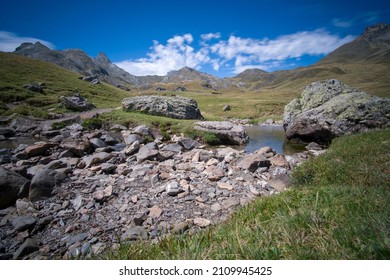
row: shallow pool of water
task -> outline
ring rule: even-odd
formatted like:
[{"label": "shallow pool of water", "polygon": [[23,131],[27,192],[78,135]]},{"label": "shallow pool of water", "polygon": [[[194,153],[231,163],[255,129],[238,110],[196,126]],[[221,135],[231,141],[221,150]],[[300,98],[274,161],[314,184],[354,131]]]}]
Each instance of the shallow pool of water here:
[{"label": "shallow pool of water", "polygon": [[245,127],[248,133],[249,139],[249,143],[245,147],[245,152],[249,153],[253,152],[261,148],[261,147],[268,146],[274,149],[277,153],[289,155],[306,150],[305,149],[305,145],[300,144],[296,144],[288,142],[285,138],[285,132],[282,126],[272,126],[260,125],[251,126]]}]

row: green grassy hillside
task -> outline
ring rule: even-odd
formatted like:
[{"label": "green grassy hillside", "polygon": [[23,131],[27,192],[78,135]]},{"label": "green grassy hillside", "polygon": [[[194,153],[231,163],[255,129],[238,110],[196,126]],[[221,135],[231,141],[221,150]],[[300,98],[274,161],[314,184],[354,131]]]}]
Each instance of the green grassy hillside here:
[{"label": "green grassy hillside", "polygon": [[[15,112],[23,114],[39,116],[43,117],[47,115],[49,109],[54,109],[54,111],[64,111],[64,109],[58,107],[60,96],[67,96],[78,92],[99,108],[117,107],[121,105],[121,100],[129,95],[129,93],[107,84],[93,85],[79,79],[79,75],[50,63],[28,58],[10,53],[6,53],[0,52],[0,112],[3,114],[11,114]],[[38,93],[29,91],[23,88],[23,85],[35,82],[41,82],[45,84],[44,89],[44,93]],[[5,111],[5,103],[9,109]]]}]

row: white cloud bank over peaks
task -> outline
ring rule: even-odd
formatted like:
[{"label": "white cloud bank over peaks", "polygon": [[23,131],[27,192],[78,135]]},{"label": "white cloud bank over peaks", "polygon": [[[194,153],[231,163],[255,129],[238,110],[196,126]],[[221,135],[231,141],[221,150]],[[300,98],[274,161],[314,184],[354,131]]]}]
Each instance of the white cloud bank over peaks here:
[{"label": "white cloud bank over peaks", "polygon": [[33,43],[40,42],[46,46],[52,49],[56,48],[53,44],[44,40],[39,39],[31,37],[21,37],[13,33],[4,31],[0,31],[0,51],[7,52],[12,52],[23,43],[28,42]]},{"label": "white cloud bank over peaks", "polygon": [[319,29],[312,31],[303,31],[281,36],[274,39],[263,38],[265,39],[243,38],[232,35],[226,40],[221,39],[221,33],[210,33],[200,35],[199,42],[196,42],[199,49],[195,49],[191,46],[194,42],[194,38],[191,34],[187,34],[180,36],[175,36],[167,40],[165,45],[155,41],[146,57],[133,60],[127,60],[115,64],[132,74],[137,75],[163,75],[172,70],[177,70],[185,66],[197,69],[207,66],[225,74],[239,73],[249,68],[258,68],[268,71],[272,71],[282,69],[288,69],[302,65],[300,61],[305,56],[319,56],[327,54],[344,44],[352,41],[355,37],[350,35],[343,37],[330,33],[324,29]]},{"label": "white cloud bank over peaks", "polygon": [[127,60],[115,64],[133,75],[143,76],[144,75],[166,75],[166,73],[172,70],[176,70],[186,66],[197,69],[199,69],[201,65],[210,61],[208,50],[204,48],[195,51],[193,47],[190,46],[193,41],[193,38],[191,34],[186,34],[182,36],[175,36],[167,41],[166,45],[161,44],[157,41],[154,41],[154,45],[151,47],[151,51],[147,54],[148,58],[142,58],[134,60]]},{"label": "white cloud bank over peaks", "polygon": [[339,36],[330,34],[329,32],[323,29],[318,29],[313,31],[304,31],[278,37],[272,40],[267,38],[261,39],[242,38],[231,35],[228,40],[218,42],[210,47],[211,52],[214,53],[223,59],[223,61],[234,61],[234,67],[233,72],[238,73],[244,70],[255,66],[264,70],[272,70],[289,63],[287,61],[293,59],[299,59],[306,55],[316,56],[321,55],[326,55],[340,46],[353,40],[354,36],[347,36],[341,39]]}]

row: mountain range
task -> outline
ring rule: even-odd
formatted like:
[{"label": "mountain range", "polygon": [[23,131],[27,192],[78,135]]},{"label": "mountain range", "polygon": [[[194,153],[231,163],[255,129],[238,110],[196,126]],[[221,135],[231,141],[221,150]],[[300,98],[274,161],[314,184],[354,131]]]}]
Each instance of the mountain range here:
[{"label": "mountain range", "polygon": [[321,79],[334,78],[340,79],[364,90],[368,90],[377,95],[389,95],[390,81],[390,24],[377,24],[367,28],[362,34],[353,41],[340,47],[313,65],[290,70],[267,72],[260,69],[248,69],[234,77],[222,79],[187,67],[170,72],[165,76],[136,76],[129,73],[112,63],[104,53],[100,53],[95,59],[90,57],[80,49],[58,50],[52,50],[40,43],[24,43],[16,49],[14,53],[52,63],[85,76],[98,76],[100,80],[121,88],[149,88],[163,84],[192,85],[196,84],[201,88],[215,90],[234,88],[239,88],[248,91],[261,91],[267,89],[298,89],[310,82]]}]

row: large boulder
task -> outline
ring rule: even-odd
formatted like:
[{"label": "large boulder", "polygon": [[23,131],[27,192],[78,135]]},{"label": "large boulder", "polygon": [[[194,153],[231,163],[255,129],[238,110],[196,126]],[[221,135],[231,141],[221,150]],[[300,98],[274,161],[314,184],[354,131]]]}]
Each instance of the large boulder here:
[{"label": "large boulder", "polygon": [[17,173],[0,167],[0,209],[2,209],[14,205],[17,199],[18,194],[20,190],[24,185],[29,183],[29,180],[25,178]]},{"label": "large boulder", "polygon": [[43,199],[52,196],[54,187],[58,185],[66,179],[66,175],[57,171],[48,169],[44,169],[36,174],[32,179],[31,184],[29,190],[29,198],[31,201],[35,201]]},{"label": "large boulder", "polygon": [[83,97],[79,94],[75,94],[75,95],[67,97],[63,97],[62,100],[62,104],[63,104],[65,108],[75,111],[86,111],[96,108],[93,104],[89,102]]},{"label": "large boulder", "polygon": [[247,132],[243,126],[234,124],[230,122],[226,121],[219,122],[217,121],[203,121],[195,123],[195,129],[215,134],[221,142],[228,144],[238,145],[248,143],[249,139]]},{"label": "large boulder", "polygon": [[362,132],[375,128],[381,128],[390,127],[390,99],[370,95],[364,92],[349,86],[337,80],[325,80],[327,81],[315,82],[306,87],[303,91],[300,98],[296,98],[286,105],[284,112],[284,127],[287,139],[304,142],[316,142],[322,144],[327,144],[334,138],[341,135]]},{"label": "large boulder", "polygon": [[136,96],[138,97],[126,98],[122,101],[122,106],[125,111],[138,111],[147,113],[152,115],[163,116],[178,119],[203,119],[203,118],[198,107],[197,102],[193,99],[177,96],[172,97],[158,96]]}]

